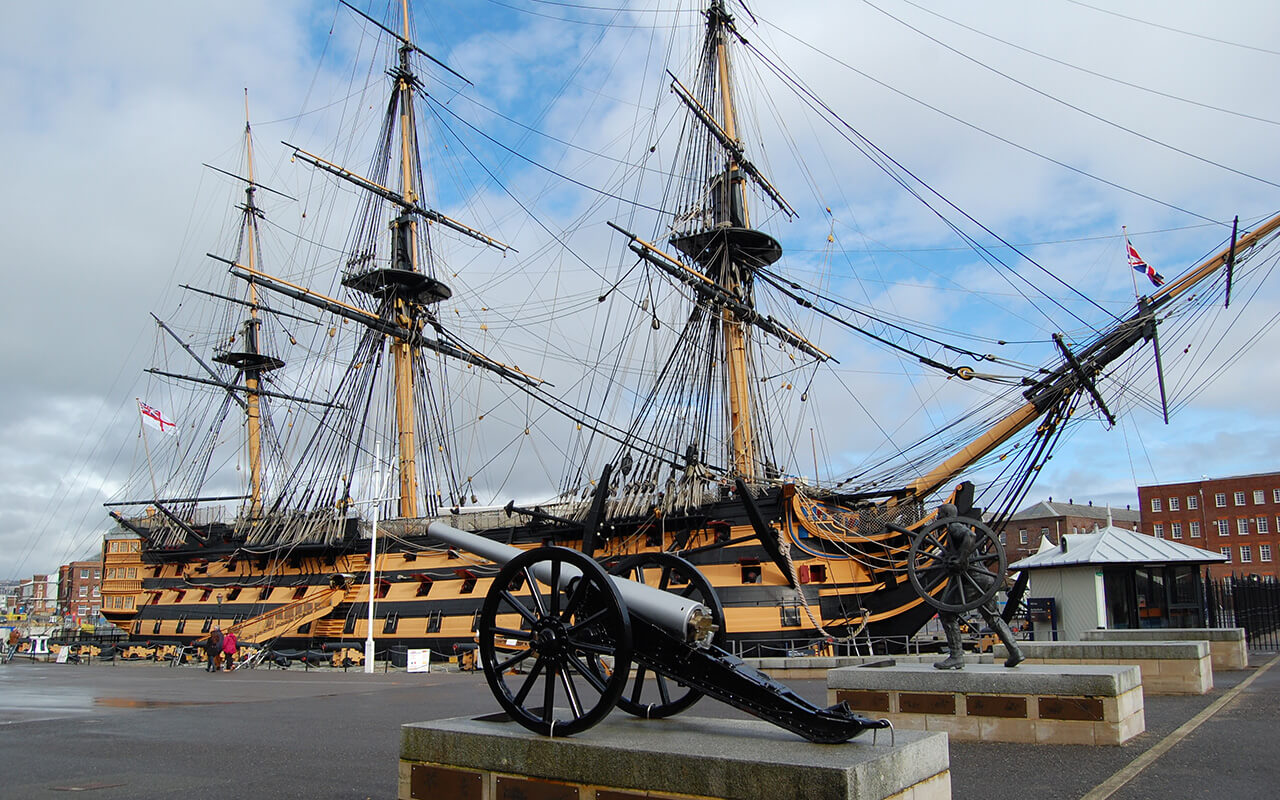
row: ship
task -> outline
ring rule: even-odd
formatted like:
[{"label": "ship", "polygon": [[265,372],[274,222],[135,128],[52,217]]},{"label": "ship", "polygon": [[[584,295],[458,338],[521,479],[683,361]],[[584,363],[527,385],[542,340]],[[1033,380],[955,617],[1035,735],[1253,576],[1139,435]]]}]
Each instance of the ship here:
[{"label": "ship", "polygon": [[[1184,341],[1265,275],[1280,215],[1231,232],[1210,257],[1167,280],[1151,271],[1151,290],[1118,315],[1093,303],[1101,322],[1066,312],[1069,324],[1036,341],[1038,360],[997,355],[962,333],[852,302],[829,283],[788,272],[781,229],[800,213],[762,165],[757,134],[747,128],[736,65],[760,58],[830,123],[841,124],[801,81],[752,45],[742,28],[756,19],[745,6],[711,0],[697,13],[698,37],[684,62],[662,75],[662,95],[675,109],[628,171],[660,186],[626,196],[604,176],[592,190],[626,212],[610,216],[594,205],[584,236],[597,240],[604,224],[616,268],[588,263],[592,286],[563,284],[552,308],[486,304],[513,272],[496,268],[485,290],[455,291],[464,260],[492,259],[536,272],[529,282],[554,282],[545,261],[593,261],[571,230],[555,235],[560,251],[522,247],[432,205],[420,123],[454,113],[437,94],[465,94],[468,80],[414,42],[408,2],[393,22],[341,5],[384,48],[388,90],[368,161],[356,167],[322,148],[285,144],[292,160],[332,202],[355,197],[340,256],[322,248],[287,276],[262,259],[263,199],[297,201],[256,178],[247,103],[243,170],[220,172],[243,188],[235,247],[209,254],[226,285],[188,287],[188,307],[208,303],[208,329],[155,317],[166,358],[147,375],[188,400],[180,408],[142,405],[147,462],[108,507],[117,527],[104,541],[103,613],[131,642],[194,642],[218,627],[280,651],[338,653],[347,664],[402,647],[451,655],[475,642],[478,610],[498,566],[429,539],[424,530],[434,520],[524,549],[556,544],[583,552],[608,568],[715,604],[727,648],[746,656],[798,652],[902,650],[936,613],[908,569],[913,535],[936,520],[943,502],[998,532],[1026,497],[1038,472],[1070,431],[1153,401],[1166,409],[1174,378],[1198,385],[1188,358],[1168,377],[1160,354],[1178,352]],[[818,390],[847,355],[872,352],[909,362],[925,373],[931,393],[974,390],[950,420],[868,452],[858,466],[820,476],[817,455],[846,446],[815,431],[852,414],[854,391],[825,403]],[[562,356],[552,377],[518,365],[551,350]],[[857,141],[900,180],[910,175],[876,147]],[[536,211],[521,229],[550,229]],[[837,336],[859,343],[842,349],[826,341]]]}]

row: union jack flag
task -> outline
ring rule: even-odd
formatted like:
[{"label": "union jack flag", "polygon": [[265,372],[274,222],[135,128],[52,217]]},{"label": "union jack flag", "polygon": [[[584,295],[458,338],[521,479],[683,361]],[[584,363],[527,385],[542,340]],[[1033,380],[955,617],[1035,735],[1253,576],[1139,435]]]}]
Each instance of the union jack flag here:
[{"label": "union jack flag", "polygon": [[1145,274],[1154,286],[1159,287],[1164,283],[1165,279],[1152,267],[1146,263],[1128,241],[1126,236],[1126,244],[1128,263],[1135,271]]},{"label": "union jack flag", "polygon": [[176,433],[177,424],[174,422],[165,418],[161,411],[148,405],[139,399],[138,404],[143,423],[149,427],[159,430],[163,433],[170,434]]}]

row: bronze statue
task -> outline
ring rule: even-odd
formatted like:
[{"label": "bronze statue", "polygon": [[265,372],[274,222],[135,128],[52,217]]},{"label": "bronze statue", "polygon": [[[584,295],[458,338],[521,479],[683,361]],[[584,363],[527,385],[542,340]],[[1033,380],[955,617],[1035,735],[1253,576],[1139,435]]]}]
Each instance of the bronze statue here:
[{"label": "bronze statue", "polygon": [[[944,524],[947,535],[943,543],[942,559],[953,565],[962,565],[958,573],[951,576],[954,581],[970,581],[979,593],[992,595],[976,607],[987,624],[997,635],[1008,651],[1008,656],[1004,663],[1005,667],[1013,667],[1025,659],[1008,625],[997,611],[992,588],[997,578],[985,570],[967,568],[980,543],[980,538],[974,531],[972,525],[957,517],[957,507],[947,502],[939,507],[938,520]],[[932,665],[938,669],[962,669],[964,664],[959,612],[940,609],[938,614],[946,636],[948,656]]]}]

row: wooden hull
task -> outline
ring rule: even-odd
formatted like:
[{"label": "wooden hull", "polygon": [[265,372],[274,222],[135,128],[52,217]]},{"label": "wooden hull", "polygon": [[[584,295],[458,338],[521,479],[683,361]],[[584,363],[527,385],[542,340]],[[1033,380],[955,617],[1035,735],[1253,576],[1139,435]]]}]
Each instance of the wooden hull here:
[{"label": "wooden hull", "polygon": [[[677,552],[693,563],[710,581],[724,606],[729,647],[742,654],[774,655],[801,648],[826,649],[828,636],[841,640],[854,635],[865,649],[869,636],[879,651],[897,650],[934,615],[909,586],[904,565],[907,542],[899,533],[832,539],[828,516],[850,513],[845,506],[799,502],[793,493],[774,490],[758,500],[762,512],[789,547],[791,563],[775,561],[752,529],[741,503],[730,498],[709,504],[682,518],[652,516],[627,523],[612,521],[610,535],[600,537],[593,556],[605,564],[636,553]],[[361,647],[368,633],[369,572],[368,539],[355,539],[340,547],[295,547],[285,555],[251,553],[232,542],[185,550],[148,551],[133,538],[107,540],[104,614],[134,641],[187,642],[203,638],[214,625],[225,628],[330,592],[335,576],[347,576],[348,585],[329,613],[279,635],[276,648]],[[424,520],[398,520],[383,524],[379,542],[373,637],[381,654],[388,647],[429,648],[441,655],[453,655],[456,645],[473,643],[475,616],[498,566],[423,537]],[[506,526],[481,527],[477,533],[524,549],[551,543],[581,549],[581,534],[570,527],[522,522],[518,515]],[[792,589],[782,568],[793,569],[798,585]],[[460,517],[450,517],[449,524],[466,524]]]}]

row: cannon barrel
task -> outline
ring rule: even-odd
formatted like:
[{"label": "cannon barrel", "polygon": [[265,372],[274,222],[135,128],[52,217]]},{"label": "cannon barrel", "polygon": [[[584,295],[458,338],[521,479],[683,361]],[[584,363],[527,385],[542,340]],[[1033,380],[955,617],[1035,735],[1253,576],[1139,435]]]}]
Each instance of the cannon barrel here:
[{"label": "cannon barrel", "polygon": [[[662,628],[682,641],[700,646],[708,645],[715,631],[710,610],[704,604],[637,582],[615,576],[610,576],[626,604],[628,611]],[[428,535],[459,549],[499,564],[505,564],[525,551],[433,520],[427,527]],[[548,564],[536,564],[532,570],[539,581],[550,585],[551,571]],[[560,583],[565,584],[582,575],[577,568],[567,564],[561,570]]]}]

